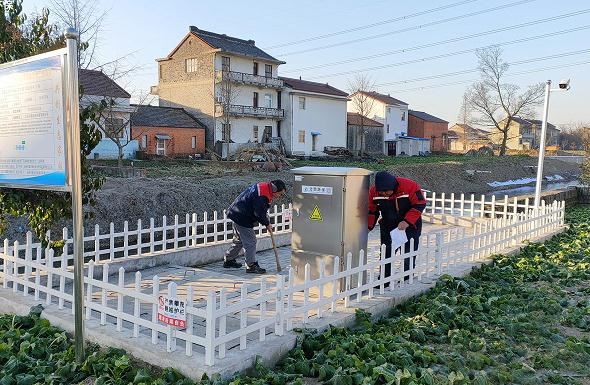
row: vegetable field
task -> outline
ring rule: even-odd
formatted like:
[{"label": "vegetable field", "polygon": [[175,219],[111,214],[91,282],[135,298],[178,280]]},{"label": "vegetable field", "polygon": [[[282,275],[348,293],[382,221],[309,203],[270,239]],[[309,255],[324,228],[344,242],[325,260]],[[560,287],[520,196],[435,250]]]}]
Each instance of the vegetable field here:
[{"label": "vegetable field", "polygon": [[[484,266],[461,280],[444,275],[433,290],[392,310],[388,317],[372,323],[368,313],[357,313],[358,324],[352,329],[333,328],[322,334],[302,333],[298,346],[272,371],[258,364],[250,376],[239,376],[231,381],[231,385],[256,385],[313,384],[348,385],[383,384],[399,385],[438,384],[458,385],[475,384],[590,384],[590,207],[577,207],[567,211],[569,230],[542,244],[530,244],[515,256],[497,256],[494,265]],[[0,321],[0,385],[65,384],[193,384],[171,370],[156,371],[134,363],[123,352],[114,350],[100,351],[95,348],[83,366],[75,366],[72,344],[64,334],[33,315],[28,317],[3,316]],[[203,384],[221,384],[217,379],[202,379]]]}]

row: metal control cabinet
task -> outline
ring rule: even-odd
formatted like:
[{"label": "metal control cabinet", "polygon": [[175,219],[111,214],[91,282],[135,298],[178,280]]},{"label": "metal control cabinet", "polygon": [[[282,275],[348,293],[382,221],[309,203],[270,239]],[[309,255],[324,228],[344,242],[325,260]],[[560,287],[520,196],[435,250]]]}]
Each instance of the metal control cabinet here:
[{"label": "metal control cabinet", "polygon": [[[292,170],[294,174],[292,250],[291,265],[294,270],[294,279],[297,284],[305,279],[305,264],[310,263],[310,279],[317,279],[320,274],[320,264],[323,259],[326,268],[324,272],[325,276],[333,274],[335,255],[340,257],[340,271],[345,266],[347,253],[352,253],[352,267],[359,266],[359,251],[367,249],[368,231],[367,225],[368,215],[368,196],[370,171],[359,168],[329,167],[303,167]],[[332,292],[332,288],[325,285],[324,290],[326,294]],[[351,281],[352,286],[356,285],[356,275]]]}]

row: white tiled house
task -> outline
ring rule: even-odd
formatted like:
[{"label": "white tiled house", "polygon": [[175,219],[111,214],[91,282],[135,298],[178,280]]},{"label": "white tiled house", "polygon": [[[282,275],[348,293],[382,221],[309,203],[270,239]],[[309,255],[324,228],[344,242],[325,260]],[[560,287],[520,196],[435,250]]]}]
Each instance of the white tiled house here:
[{"label": "white tiled house", "polygon": [[285,118],[281,125],[281,133],[287,154],[295,156],[317,156],[326,155],[322,152],[326,146],[341,147],[347,147],[347,106],[348,94],[327,84],[289,78],[281,77],[285,86],[282,92],[282,99],[285,112]]},{"label": "white tiled house", "polygon": [[[408,131],[408,104],[389,95],[382,94],[374,91],[358,91],[373,99],[373,107],[368,117],[383,124],[384,126],[384,154],[389,155],[395,155],[395,143],[398,137],[407,135]],[[359,113],[352,101],[348,103],[348,112]],[[351,97],[353,99],[354,93]]]}]

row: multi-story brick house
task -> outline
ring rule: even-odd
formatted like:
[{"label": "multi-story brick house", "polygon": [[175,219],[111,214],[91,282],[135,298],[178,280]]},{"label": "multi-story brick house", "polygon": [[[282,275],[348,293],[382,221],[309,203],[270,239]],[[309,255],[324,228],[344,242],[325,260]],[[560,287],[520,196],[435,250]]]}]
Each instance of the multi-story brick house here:
[{"label": "multi-story brick house", "polygon": [[465,153],[471,150],[478,150],[483,147],[491,147],[492,143],[489,137],[490,132],[482,129],[472,127],[467,124],[456,123],[448,130],[449,150],[450,152],[459,153]]},{"label": "multi-story brick house", "polygon": [[[408,104],[389,95],[382,94],[374,91],[358,91],[373,99],[372,108],[367,117],[384,124],[384,153],[393,156],[396,154],[396,142],[398,137],[408,135]],[[348,103],[348,112],[359,113],[353,100]],[[349,97],[352,99],[356,96],[354,94]]]},{"label": "multi-story brick house", "polygon": [[158,86],[152,88],[152,93],[159,95],[160,106],[183,107],[207,126],[206,142],[207,147],[220,149],[219,143],[223,142],[248,143],[281,136],[281,122],[284,117],[284,111],[281,107],[280,91],[283,87],[283,82],[277,75],[278,66],[285,63],[273,57],[256,46],[254,40],[245,40],[207,31],[191,26],[188,33],[167,57],[157,60],[159,69],[159,79]]},{"label": "multi-story brick house", "polygon": [[448,152],[448,122],[430,114],[421,111],[409,110],[408,114],[409,116],[408,135],[414,137],[430,139],[430,152]]}]

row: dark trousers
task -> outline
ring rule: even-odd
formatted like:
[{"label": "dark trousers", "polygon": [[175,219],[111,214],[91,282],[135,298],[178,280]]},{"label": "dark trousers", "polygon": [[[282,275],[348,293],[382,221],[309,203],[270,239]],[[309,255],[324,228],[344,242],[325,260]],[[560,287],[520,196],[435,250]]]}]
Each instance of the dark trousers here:
[{"label": "dark trousers", "polygon": [[[380,225],[380,232],[381,244],[385,244],[386,247],[385,256],[386,259],[390,259],[392,255],[392,249],[390,232],[394,229],[390,229],[386,226]],[[404,252],[407,253],[411,252],[410,245],[410,240],[414,238],[414,251],[418,250],[421,231],[413,228],[408,228],[406,231],[406,235],[409,241],[404,244]],[[404,259],[404,271],[410,270],[410,259],[412,259],[412,268],[414,268],[416,263],[416,256],[411,258],[409,257]],[[385,265],[384,277],[388,277],[391,276],[391,263]],[[409,276],[405,276],[404,279],[405,280],[409,279]]]}]

